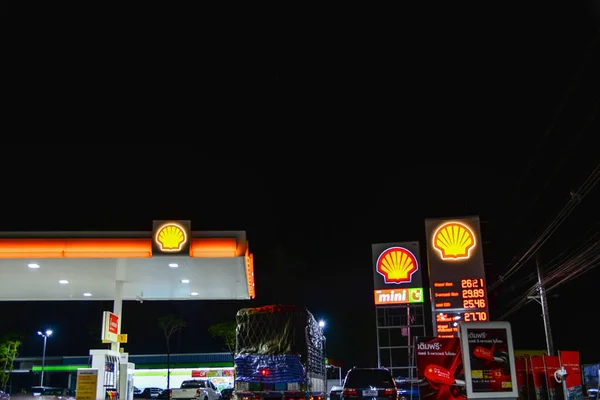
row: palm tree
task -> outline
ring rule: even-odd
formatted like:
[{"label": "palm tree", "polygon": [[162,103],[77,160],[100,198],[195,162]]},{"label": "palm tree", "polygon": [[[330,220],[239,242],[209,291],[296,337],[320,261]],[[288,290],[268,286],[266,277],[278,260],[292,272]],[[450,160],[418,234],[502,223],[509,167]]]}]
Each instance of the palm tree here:
[{"label": "palm tree", "polygon": [[158,324],[164,334],[166,340],[167,356],[167,390],[171,389],[170,388],[170,380],[171,358],[171,338],[173,334],[179,331],[186,326],[186,322],[180,318],[174,315],[167,315],[158,318]]}]

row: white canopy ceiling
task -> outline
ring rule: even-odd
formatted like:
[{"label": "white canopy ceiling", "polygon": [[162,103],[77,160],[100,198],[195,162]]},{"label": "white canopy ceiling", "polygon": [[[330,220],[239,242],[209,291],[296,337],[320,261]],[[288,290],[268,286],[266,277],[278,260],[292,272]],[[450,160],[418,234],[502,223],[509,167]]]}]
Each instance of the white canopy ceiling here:
[{"label": "white canopy ceiling", "polygon": [[[244,256],[221,258],[194,258],[187,256],[161,256],[146,258],[128,258],[124,259],[106,258],[47,258],[43,259],[11,258],[0,258],[0,301],[55,300],[114,300],[116,281],[123,281],[122,300],[242,300],[250,298],[246,276],[246,261]],[[39,268],[31,269],[28,264],[38,264]],[[236,233],[245,240],[245,232]],[[168,264],[178,264],[175,268]],[[92,295],[84,297],[84,293]]]}]

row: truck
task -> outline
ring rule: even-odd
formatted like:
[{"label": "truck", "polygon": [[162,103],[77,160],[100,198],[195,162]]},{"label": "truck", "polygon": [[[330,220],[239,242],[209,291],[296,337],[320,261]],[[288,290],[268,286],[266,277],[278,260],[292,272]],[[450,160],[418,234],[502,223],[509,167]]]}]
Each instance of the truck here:
[{"label": "truck", "polygon": [[261,307],[240,309],[236,315],[236,345],[234,361],[235,369],[235,383],[234,394],[237,400],[268,400],[272,399],[291,400],[326,400],[326,370],[325,339],[323,331],[311,313],[304,307],[284,305],[271,305]]},{"label": "truck", "polygon": [[187,400],[218,400],[221,398],[221,394],[213,383],[208,379],[194,379],[183,381],[179,389],[171,389],[169,396],[170,399]]}]

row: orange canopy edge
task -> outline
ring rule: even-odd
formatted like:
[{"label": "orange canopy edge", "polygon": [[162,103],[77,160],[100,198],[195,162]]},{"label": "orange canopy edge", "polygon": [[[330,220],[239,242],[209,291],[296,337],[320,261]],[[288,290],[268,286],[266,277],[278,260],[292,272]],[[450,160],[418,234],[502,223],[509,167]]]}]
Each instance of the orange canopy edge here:
[{"label": "orange canopy edge", "polygon": [[[152,238],[76,238],[72,239],[52,238],[37,239],[27,238],[0,238],[0,259],[50,258],[152,258]],[[190,244],[190,257],[207,258],[230,258],[242,256],[241,251],[242,247],[235,238],[192,238]]]},{"label": "orange canopy edge", "polygon": [[150,239],[146,238],[136,239],[126,238],[110,239],[112,238],[58,239],[53,238],[39,239],[24,239],[2,238],[0,241],[0,258],[6,259],[13,258],[19,259],[28,258],[150,258],[152,255],[152,243]]}]

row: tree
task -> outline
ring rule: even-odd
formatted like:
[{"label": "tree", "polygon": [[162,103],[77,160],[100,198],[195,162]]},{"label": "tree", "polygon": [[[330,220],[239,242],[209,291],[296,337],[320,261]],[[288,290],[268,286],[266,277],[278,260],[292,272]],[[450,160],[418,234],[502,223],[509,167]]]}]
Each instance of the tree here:
[{"label": "tree", "polygon": [[208,328],[208,332],[213,336],[211,337],[217,337],[222,339],[226,347],[226,349],[233,357],[235,356],[236,338],[236,321],[227,321],[219,323],[213,325]]},{"label": "tree", "polygon": [[18,351],[22,341],[15,335],[8,335],[0,343],[0,388],[5,391],[12,371],[14,367],[14,361],[18,356]]},{"label": "tree", "polygon": [[167,390],[171,389],[170,388],[170,379],[171,357],[171,338],[173,334],[179,331],[186,326],[186,322],[174,315],[167,315],[165,316],[159,317],[158,322],[159,326],[163,332],[166,340],[167,356]]}]

